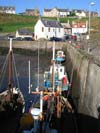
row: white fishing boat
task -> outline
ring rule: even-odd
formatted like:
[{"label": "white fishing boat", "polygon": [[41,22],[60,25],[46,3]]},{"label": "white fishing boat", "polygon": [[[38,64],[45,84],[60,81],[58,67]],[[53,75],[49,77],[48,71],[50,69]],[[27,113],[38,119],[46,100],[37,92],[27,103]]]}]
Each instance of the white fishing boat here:
[{"label": "white fishing boat", "polygon": [[[61,49],[59,52],[58,50],[55,58],[55,53],[53,53],[53,56],[52,63],[49,70],[44,72],[44,84],[45,88],[49,90],[49,91],[53,91],[52,85],[53,87],[54,85],[54,91],[58,91],[56,90],[60,88],[62,93],[62,91],[68,91],[69,87],[69,83],[68,76],[65,69],[65,66],[61,65],[63,64],[61,63],[65,61],[65,55],[63,51]],[[54,49],[53,52],[55,52]]]},{"label": "white fishing boat", "polygon": [[[62,92],[67,91],[68,91],[69,87],[69,83],[68,79],[67,74],[65,71],[65,67],[61,64],[65,59],[65,57],[64,52],[60,50],[61,51],[57,52],[57,60],[55,57],[55,46],[53,46],[53,52],[52,65],[50,66],[50,70],[44,72],[44,81],[45,87],[43,91],[40,91],[39,88],[39,82],[38,80],[38,85],[36,91],[31,91],[30,78],[29,79],[29,92],[32,94],[40,95],[40,98],[38,98],[37,103],[33,103],[29,111],[32,115],[35,121],[35,125],[34,127],[31,131],[35,132],[37,128],[37,131],[43,132],[48,133],[46,132],[57,133],[57,130],[55,130],[52,124],[52,118],[55,118],[56,120],[57,117],[60,118],[61,112],[61,100],[68,107],[69,111],[72,111],[72,107],[71,106],[66,98],[65,99],[61,96]],[[30,75],[30,61],[29,63],[29,77]],[[56,117],[55,116],[54,117],[54,112],[58,112],[56,113]],[[39,68],[38,69],[38,77],[39,75]],[[38,79],[39,81],[39,76]],[[38,63],[39,64],[39,60]],[[39,65],[37,66],[39,67]]]}]

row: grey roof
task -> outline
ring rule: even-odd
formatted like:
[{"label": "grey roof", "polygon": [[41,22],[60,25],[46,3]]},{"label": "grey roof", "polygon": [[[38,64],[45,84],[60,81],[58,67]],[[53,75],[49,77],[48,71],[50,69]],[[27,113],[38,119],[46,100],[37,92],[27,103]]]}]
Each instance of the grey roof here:
[{"label": "grey roof", "polygon": [[[61,9],[56,7],[56,9],[60,12],[68,12],[70,10],[66,9]],[[54,9],[44,9],[44,11],[49,12]]]},{"label": "grey roof", "polygon": [[58,11],[61,12],[68,12],[70,10],[66,9],[61,9],[57,8]]},{"label": "grey roof", "polygon": [[39,10],[37,9],[26,9],[26,12],[30,12],[30,11],[34,12],[35,11],[39,12]]},{"label": "grey roof", "polygon": [[50,27],[59,28],[63,28],[60,22],[59,22],[55,20],[51,20],[41,19],[41,20],[45,27]]},{"label": "grey roof", "polygon": [[44,9],[44,11],[49,12],[53,9]]},{"label": "grey roof", "polygon": [[26,9],[26,11],[36,11],[33,9]]},{"label": "grey roof", "polygon": [[15,10],[15,7],[13,6],[0,6],[0,10]]},{"label": "grey roof", "polygon": [[21,35],[32,35],[32,32],[26,29],[21,29],[17,31],[19,32],[18,33]]}]

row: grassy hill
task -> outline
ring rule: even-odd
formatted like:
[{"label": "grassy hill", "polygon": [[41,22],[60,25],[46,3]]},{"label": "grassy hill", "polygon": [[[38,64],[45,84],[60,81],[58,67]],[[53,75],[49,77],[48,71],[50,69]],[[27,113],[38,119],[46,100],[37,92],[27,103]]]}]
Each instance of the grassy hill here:
[{"label": "grassy hill", "polygon": [[[0,14],[0,33],[13,33],[17,30],[22,28],[31,29],[29,30],[34,31],[34,26],[36,23],[38,19],[38,17],[28,16],[22,15],[18,15],[4,14]],[[93,37],[94,39],[96,35],[97,36],[98,36],[99,39],[100,37],[99,38],[100,34],[100,30],[99,32],[100,26],[100,17],[91,17],[91,29],[92,29],[94,30],[90,33],[97,33],[92,35],[93,34],[91,34]],[[69,22],[76,21],[84,21],[85,23],[86,19],[88,22],[88,18],[83,18],[81,19],[68,17],[66,18],[62,18],[58,19],[60,20],[60,22],[64,23],[68,22],[69,19]],[[56,20],[58,18],[52,18],[42,17],[48,19],[52,19]]]},{"label": "grassy hill", "polygon": [[18,15],[4,14],[0,14],[0,32],[3,32],[1,33],[5,32],[9,33],[10,32],[15,32],[17,30],[21,28],[27,28],[33,31],[34,29],[33,28],[35,24],[38,19],[37,17],[27,16],[22,15]]}]

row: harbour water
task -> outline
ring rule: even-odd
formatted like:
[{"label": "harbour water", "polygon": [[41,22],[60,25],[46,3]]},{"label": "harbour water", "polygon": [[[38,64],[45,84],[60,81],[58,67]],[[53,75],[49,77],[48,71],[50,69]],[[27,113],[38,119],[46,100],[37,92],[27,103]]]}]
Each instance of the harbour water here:
[{"label": "harbour water", "polygon": [[[31,86],[32,91],[35,91],[36,88],[38,83],[38,59],[37,55],[36,55],[32,57],[33,56],[29,56],[17,54],[15,56],[15,61],[16,67],[18,78],[19,83],[19,87],[23,94],[25,99],[25,112],[28,112],[29,110],[29,108],[31,104],[36,102],[38,100],[39,96],[40,95],[37,95],[29,94],[29,70],[28,65],[29,59],[30,61],[31,80],[32,88]],[[40,55],[39,66],[39,85],[40,89],[43,89],[44,87],[43,78],[43,74],[45,70],[46,69],[47,69],[50,64],[50,60],[49,56],[42,55],[41,57]],[[3,78],[4,78],[2,84],[0,84],[0,92],[1,92],[7,88],[7,79],[5,75],[8,73],[6,72]],[[0,73],[1,73],[4,61],[5,61],[6,56],[1,56],[0,54]],[[2,74],[1,76],[0,74],[0,80],[1,78]]]}]

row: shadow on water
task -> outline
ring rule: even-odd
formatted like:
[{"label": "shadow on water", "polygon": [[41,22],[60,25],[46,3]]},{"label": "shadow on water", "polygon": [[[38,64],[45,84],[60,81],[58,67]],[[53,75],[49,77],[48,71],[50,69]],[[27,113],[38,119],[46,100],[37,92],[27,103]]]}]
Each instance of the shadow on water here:
[{"label": "shadow on water", "polygon": [[100,120],[87,115],[81,114],[79,113],[75,114],[69,113],[65,113],[67,114],[62,114],[62,118],[60,120],[58,129],[58,133],[100,133]]},{"label": "shadow on water", "polygon": [[[28,85],[29,87],[28,80],[29,80],[28,77],[20,77],[19,80],[20,87],[22,92],[24,96],[25,102],[25,112],[29,112],[29,110],[30,106],[34,103],[36,103],[37,99],[38,101],[39,95],[29,94],[29,92]],[[36,81],[32,87],[32,91],[34,91],[36,87]]]}]

